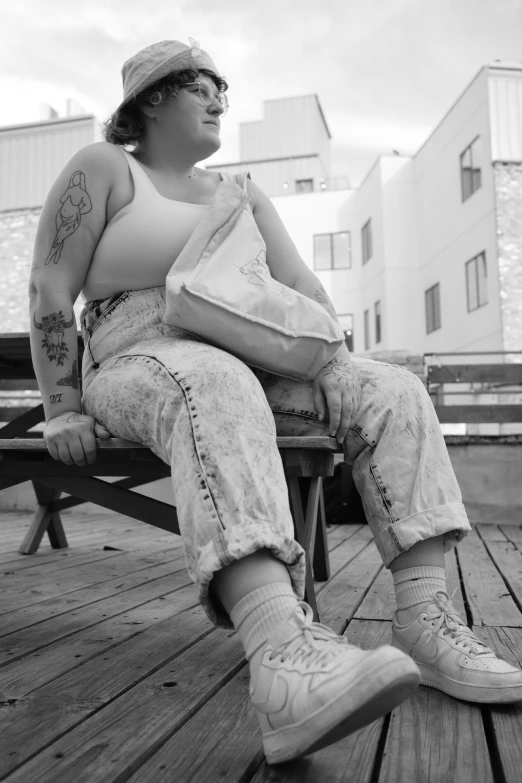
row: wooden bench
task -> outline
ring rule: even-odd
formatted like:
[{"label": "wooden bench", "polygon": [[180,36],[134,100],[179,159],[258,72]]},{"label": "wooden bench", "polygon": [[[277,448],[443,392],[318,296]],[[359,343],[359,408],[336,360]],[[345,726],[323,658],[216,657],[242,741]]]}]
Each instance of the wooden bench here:
[{"label": "wooden bench", "polygon": [[[522,395],[522,363],[448,363],[446,357],[497,355],[502,356],[517,354],[522,352],[499,352],[487,354],[481,352],[436,354],[425,354],[424,358],[428,368],[426,374],[428,389],[441,424],[450,423],[480,424],[491,423],[522,423],[522,403],[466,404],[447,404],[447,397],[484,395],[485,394],[508,395]],[[469,389],[447,391],[447,385],[473,386]],[[446,363],[441,362],[442,357],[446,358]],[[520,387],[514,389],[505,387]],[[481,388],[474,388],[477,384]]]},{"label": "wooden bench", "polygon": [[[43,406],[33,399],[33,404],[16,407],[0,405],[0,455],[0,490],[28,481],[32,482],[38,504],[34,517],[18,552],[24,554],[35,554],[45,532],[53,548],[60,549],[68,546],[60,515],[61,511],[89,501],[172,533],[180,535],[175,506],[131,491],[136,487],[171,475],[170,467],[143,445],[115,438],[105,441],[97,439],[98,455],[95,464],[81,467],[66,465],[51,458],[42,436],[29,431],[44,420]],[[313,581],[327,581],[330,577],[322,483],[323,477],[334,475],[334,453],[342,451],[334,437],[312,437],[277,437],[277,445],[280,451],[287,483],[296,539],[306,551],[306,600],[313,609],[315,621],[319,621]],[[0,334],[0,391],[15,393],[38,389],[31,358],[29,334]],[[83,354],[83,341],[78,334],[79,365]],[[123,477],[113,482],[104,481],[100,476]]]}]

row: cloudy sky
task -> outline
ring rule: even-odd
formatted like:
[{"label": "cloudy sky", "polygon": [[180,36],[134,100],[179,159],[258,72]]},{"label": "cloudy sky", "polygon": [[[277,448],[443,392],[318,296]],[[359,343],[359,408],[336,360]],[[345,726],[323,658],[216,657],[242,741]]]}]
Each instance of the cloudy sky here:
[{"label": "cloudy sky", "polygon": [[358,186],[379,154],[390,154],[393,149],[413,155],[482,66],[494,60],[522,62],[522,0],[190,0],[85,0],[81,3],[65,3],[61,0],[17,0],[0,4],[0,126],[40,120],[40,103],[47,102],[64,116],[67,98],[73,98],[102,121],[121,100],[121,66],[126,59],[143,47],[160,40],[194,38],[209,53],[229,83],[230,109],[222,124],[222,147],[207,163],[231,162],[238,159],[238,123],[262,118],[263,100],[317,93],[332,135],[332,176],[348,176],[353,187]]}]

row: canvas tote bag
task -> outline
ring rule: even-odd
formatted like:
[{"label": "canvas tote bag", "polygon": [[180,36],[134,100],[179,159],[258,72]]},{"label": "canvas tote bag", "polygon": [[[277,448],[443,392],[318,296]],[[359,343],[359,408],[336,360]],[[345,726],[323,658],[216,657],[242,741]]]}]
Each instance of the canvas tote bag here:
[{"label": "canvas tote bag", "polygon": [[275,374],[302,381],[309,381],[335,356],[344,341],[344,334],[341,328],[322,306],[300,293],[276,281],[271,275],[266,262],[266,245],[259,231],[250,206],[251,197],[246,188],[246,173],[237,175],[241,184],[229,175],[223,175],[211,208],[201,220],[167,275],[165,323],[178,326],[233,354],[248,364]]}]

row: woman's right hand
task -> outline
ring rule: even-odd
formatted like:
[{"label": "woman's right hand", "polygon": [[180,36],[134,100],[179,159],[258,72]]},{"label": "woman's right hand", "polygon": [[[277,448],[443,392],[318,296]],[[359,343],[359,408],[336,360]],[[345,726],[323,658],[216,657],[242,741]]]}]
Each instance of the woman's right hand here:
[{"label": "woman's right hand", "polygon": [[76,410],[62,413],[47,421],[43,435],[49,452],[53,459],[62,461],[68,465],[84,466],[86,464],[93,464],[96,459],[96,438],[107,439],[111,437],[107,429],[90,415],[78,413]]}]

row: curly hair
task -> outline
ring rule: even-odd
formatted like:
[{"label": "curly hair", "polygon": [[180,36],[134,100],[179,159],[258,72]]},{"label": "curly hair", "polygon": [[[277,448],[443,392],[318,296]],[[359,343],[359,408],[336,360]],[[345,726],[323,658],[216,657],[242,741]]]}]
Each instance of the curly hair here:
[{"label": "curly hair", "polygon": [[113,113],[102,125],[102,135],[106,141],[120,146],[137,144],[145,132],[145,124],[141,108],[146,105],[158,106],[170,97],[177,97],[179,93],[179,87],[198,78],[198,74],[202,73],[211,78],[220,92],[224,92],[229,88],[225,79],[217,76],[211,71],[204,69],[184,69],[184,70],[167,75],[142,91],[120,109]]}]

